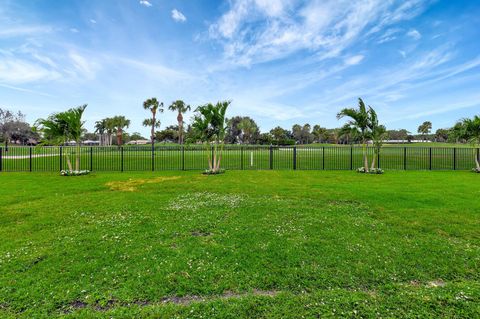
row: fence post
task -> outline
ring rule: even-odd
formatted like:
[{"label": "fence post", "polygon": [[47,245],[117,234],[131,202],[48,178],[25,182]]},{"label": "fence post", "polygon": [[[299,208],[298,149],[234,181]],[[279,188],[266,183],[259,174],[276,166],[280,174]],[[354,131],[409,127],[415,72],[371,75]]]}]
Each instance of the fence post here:
[{"label": "fence post", "polygon": [[454,147],[453,152],[453,170],[456,170],[456,147]]},{"label": "fence post", "polygon": [[29,147],[29,171],[32,172],[32,147]]},{"label": "fence post", "polygon": [[322,170],[325,170],[325,148],[323,145],[322,154]]},{"label": "fence post", "polygon": [[91,145],[90,150],[90,171],[93,171],[93,148]]},{"label": "fence post", "polygon": [[272,171],[273,167],[273,147],[274,146],[270,145],[270,158],[269,156],[270,162],[270,168]]},{"label": "fence post", "polygon": [[63,169],[63,147],[61,146],[59,146],[59,151],[60,155],[59,159],[60,171],[64,170]]},{"label": "fence post", "polygon": [[121,172],[125,171],[124,170],[124,149],[122,145],[120,149],[121,153]]},{"label": "fence post", "polygon": [[406,156],[407,152],[407,148],[405,146],[404,148],[404,170],[408,169],[407,168]]},{"label": "fence post", "polygon": [[293,169],[296,170],[297,168],[297,160],[296,156],[297,154],[296,150],[297,152],[296,146],[294,146],[293,151]]},{"label": "fence post", "polygon": [[185,169],[185,147],[186,146],[182,145],[182,171],[186,170]]},{"label": "fence post", "polygon": [[244,170],[244,146],[241,146],[241,170]]},{"label": "fence post", "polygon": [[429,150],[429,170],[432,170],[432,147],[430,147]]},{"label": "fence post", "polygon": [[480,159],[480,148],[477,148],[477,159]]},{"label": "fence post", "polygon": [[1,172],[3,168],[2,163],[3,165],[2,161],[2,157],[3,149],[4,148],[0,147],[0,172]]},{"label": "fence post", "polygon": [[350,154],[350,170],[353,170],[353,145],[351,145]]}]

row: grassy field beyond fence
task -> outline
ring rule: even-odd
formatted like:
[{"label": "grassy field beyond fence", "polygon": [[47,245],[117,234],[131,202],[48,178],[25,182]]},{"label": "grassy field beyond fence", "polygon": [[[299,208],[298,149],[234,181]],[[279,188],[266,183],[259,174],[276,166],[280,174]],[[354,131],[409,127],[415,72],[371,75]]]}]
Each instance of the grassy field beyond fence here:
[{"label": "grassy field beyond fence", "polygon": [[[222,168],[233,170],[295,169],[302,170],[348,170],[355,169],[363,165],[362,156],[362,148],[358,146],[231,146],[225,146],[222,157]],[[80,159],[81,169],[96,171],[150,171],[173,170],[202,170],[207,168],[207,154],[212,152],[211,147],[197,146],[157,146],[153,149],[147,146],[105,147],[91,147],[81,146],[80,151]],[[388,170],[469,170],[475,166],[474,157],[480,150],[473,148],[389,146],[382,148],[380,156],[376,156],[376,161],[380,168]],[[67,168],[66,157],[69,156],[73,160],[77,151],[75,147],[10,147],[7,153],[3,147],[0,152],[0,171],[57,171]],[[369,161],[374,155],[373,147],[368,147]]]}]

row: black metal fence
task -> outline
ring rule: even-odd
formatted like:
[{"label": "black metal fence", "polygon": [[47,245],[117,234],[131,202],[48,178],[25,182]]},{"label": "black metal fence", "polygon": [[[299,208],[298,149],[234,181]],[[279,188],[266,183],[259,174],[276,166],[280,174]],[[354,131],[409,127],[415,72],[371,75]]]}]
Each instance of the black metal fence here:
[{"label": "black metal fence", "polygon": [[[187,145],[185,146],[154,146],[94,147],[83,146],[78,148],[74,146],[50,147],[18,147],[0,148],[0,172],[21,171],[59,171],[67,168],[68,159],[74,167],[77,156],[80,170],[97,171],[151,171],[174,170],[203,170],[208,168],[207,155],[213,156],[213,147],[198,145]],[[363,165],[362,148],[357,146],[250,146],[226,145],[222,153],[221,168],[237,170],[353,170]],[[475,166],[475,157],[480,158],[479,148],[455,147],[383,147],[379,155],[370,146],[367,150],[369,163],[375,158],[376,166],[387,170],[469,170]]]}]

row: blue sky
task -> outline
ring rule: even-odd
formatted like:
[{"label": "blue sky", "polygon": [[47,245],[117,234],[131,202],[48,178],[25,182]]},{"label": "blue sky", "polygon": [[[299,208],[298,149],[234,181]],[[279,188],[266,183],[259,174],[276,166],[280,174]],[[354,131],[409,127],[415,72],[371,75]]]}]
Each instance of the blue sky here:
[{"label": "blue sky", "polygon": [[[264,132],[277,125],[289,128],[295,123],[336,127],[341,125],[334,116],[341,107],[354,106],[359,96],[376,108],[382,121],[390,128],[406,128],[414,132],[421,121],[432,120],[434,129],[451,126],[457,119],[480,113],[480,5],[479,1],[379,0],[360,1],[238,0],[223,1],[101,0],[0,0],[0,106],[24,111],[31,122],[50,113],[85,103],[89,105],[86,112],[87,128],[91,130],[95,121],[105,117],[120,114],[125,115],[133,121],[129,132],[138,131],[147,136],[149,131],[140,124],[149,114],[142,109],[142,102],[153,95],[168,104],[175,99],[182,99],[193,106],[225,99],[233,100],[229,115],[247,115],[253,117]],[[162,127],[176,123],[176,115],[167,111],[161,117]]]}]

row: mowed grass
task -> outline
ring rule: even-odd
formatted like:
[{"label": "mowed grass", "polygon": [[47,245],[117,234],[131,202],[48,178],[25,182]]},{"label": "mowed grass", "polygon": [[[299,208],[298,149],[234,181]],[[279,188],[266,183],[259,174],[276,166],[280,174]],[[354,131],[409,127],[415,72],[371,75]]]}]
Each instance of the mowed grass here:
[{"label": "mowed grass", "polygon": [[55,174],[27,173],[0,173],[0,316],[14,318],[91,317],[120,318],[296,318],[335,317],[371,318],[388,317],[442,317],[475,318],[480,315],[480,180],[478,174],[467,172],[389,172],[384,175],[363,175],[347,171],[229,171],[224,175],[204,176],[196,172],[97,173],[79,177],[60,177]]}]

